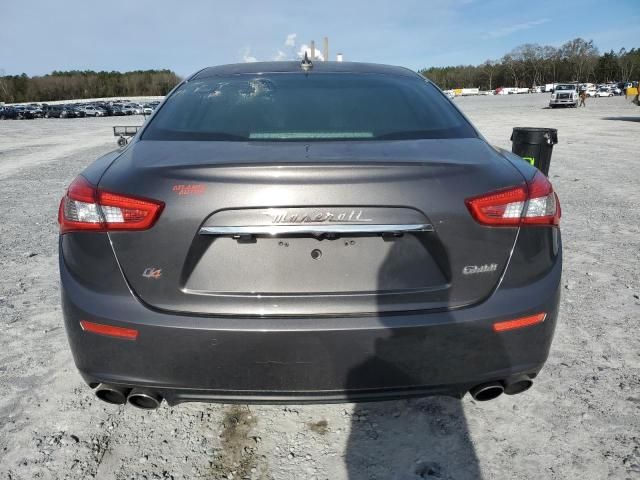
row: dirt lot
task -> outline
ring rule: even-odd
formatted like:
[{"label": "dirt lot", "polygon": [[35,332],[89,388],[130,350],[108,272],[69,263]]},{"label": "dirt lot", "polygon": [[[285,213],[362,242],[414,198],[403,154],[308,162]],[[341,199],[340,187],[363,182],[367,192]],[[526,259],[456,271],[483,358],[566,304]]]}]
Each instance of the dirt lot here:
[{"label": "dirt lot", "polygon": [[545,126],[558,128],[560,141],[554,151],[550,175],[562,201],[565,260],[562,307],[556,337],[548,363],[531,390],[524,394],[479,404],[466,397],[461,401],[439,398],[357,405],[303,406],[242,406],[191,404],[149,412],[108,405],[96,400],[75,370],[62,325],[58,288],[56,211],[63,189],[86,164],[116,145],[109,129],[116,121],[110,118],[0,122],[0,251],[0,479],[67,478],[133,479],[176,478],[459,479],[605,479],[640,478],[640,337],[637,332],[640,315],[640,109],[619,98],[591,99],[586,109],[545,109],[547,94],[518,96],[461,98],[455,100],[491,142],[508,148],[512,126]]}]

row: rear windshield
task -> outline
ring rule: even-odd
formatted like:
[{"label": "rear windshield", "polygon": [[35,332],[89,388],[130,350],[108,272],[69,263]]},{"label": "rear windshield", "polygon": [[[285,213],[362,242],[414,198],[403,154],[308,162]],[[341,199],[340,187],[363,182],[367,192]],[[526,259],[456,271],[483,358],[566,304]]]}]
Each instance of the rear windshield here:
[{"label": "rear windshield", "polygon": [[285,73],[219,76],[193,80],[184,84],[170,96],[157,114],[153,117],[143,135],[142,140],[285,141],[360,140],[477,137],[475,131],[459,112],[434,86],[418,77],[406,77],[377,74],[323,73]]}]

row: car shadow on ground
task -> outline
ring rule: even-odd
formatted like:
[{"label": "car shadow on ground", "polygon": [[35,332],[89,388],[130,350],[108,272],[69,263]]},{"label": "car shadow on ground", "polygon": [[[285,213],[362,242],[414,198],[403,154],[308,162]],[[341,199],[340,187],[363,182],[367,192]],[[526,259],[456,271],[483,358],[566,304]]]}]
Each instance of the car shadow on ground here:
[{"label": "car shadow on ground", "polygon": [[[345,461],[349,480],[389,479],[394,480],[445,479],[467,480],[483,478],[460,399],[447,396],[433,396],[428,398],[368,403],[357,403],[353,411],[350,434],[345,454]],[[437,343],[425,336],[423,332],[409,327],[387,331],[376,338],[371,346],[358,345],[353,348],[367,348],[371,351],[370,358],[349,371],[346,388],[351,392],[365,385],[384,385],[405,386],[425,384],[426,380],[461,379],[465,365],[480,365],[488,370],[496,365],[504,365],[507,356],[498,337],[488,345],[484,331],[471,327],[463,339],[449,330],[441,331]],[[402,272],[404,263],[415,261],[397,241],[387,255],[378,273],[378,286],[389,285],[389,277]],[[380,315],[381,327],[390,325],[393,316]],[[486,360],[487,349],[491,350],[490,360]],[[417,350],[425,353],[416,356],[411,353]],[[444,358],[445,352],[449,352],[449,358]]]},{"label": "car shadow on ground", "polygon": [[601,119],[606,120],[619,121],[636,122],[640,122],[640,116],[618,116],[614,117],[604,117]]},{"label": "car shadow on ground", "polygon": [[345,458],[349,480],[389,479],[394,480],[447,479],[482,479],[479,465],[460,400],[449,397],[431,397],[422,399],[359,404],[355,407]]}]

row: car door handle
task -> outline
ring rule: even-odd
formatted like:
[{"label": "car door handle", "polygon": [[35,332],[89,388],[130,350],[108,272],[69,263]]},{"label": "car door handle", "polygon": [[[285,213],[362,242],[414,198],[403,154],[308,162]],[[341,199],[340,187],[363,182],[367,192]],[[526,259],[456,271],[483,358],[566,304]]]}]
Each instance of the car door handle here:
[{"label": "car door handle", "polygon": [[434,230],[432,224],[421,223],[417,224],[336,224],[306,225],[276,225],[254,226],[206,226],[201,228],[199,233],[205,235],[231,236],[235,237],[246,236],[273,236],[306,235],[319,236],[323,235],[360,234],[399,234],[417,232],[430,232]]}]

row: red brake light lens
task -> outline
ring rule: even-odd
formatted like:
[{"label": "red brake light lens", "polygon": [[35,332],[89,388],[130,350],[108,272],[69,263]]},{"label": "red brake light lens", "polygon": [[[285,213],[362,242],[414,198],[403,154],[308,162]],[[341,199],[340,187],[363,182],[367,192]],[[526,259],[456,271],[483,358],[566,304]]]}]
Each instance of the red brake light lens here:
[{"label": "red brake light lens", "polygon": [[59,210],[60,233],[66,233],[72,231],[100,231],[131,230],[145,230],[152,227],[162,211],[164,204],[158,201],[114,193],[98,189],[87,181],[84,177],[79,176],[71,184],[61,202]]},{"label": "red brake light lens", "polygon": [[532,180],[525,185],[513,187],[470,198],[465,201],[466,205],[474,219],[481,224],[489,226],[549,225],[558,225],[560,220],[561,212],[558,198],[554,191],[550,182],[541,172],[537,172]]},{"label": "red brake light lens", "polygon": [[138,336],[138,331],[134,329],[119,327],[91,322],[86,320],[81,320],[80,323],[82,330],[100,335],[107,336],[129,340],[136,340]]},{"label": "red brake light lens", "polygon": [[544,322],[546,318],[546,313],[539,313],[537,314],[523,317],[516,319],[498,322],[493,324],[493,329],[495,332],[499,332],[517,329],[530,326]]},{"label": "red brake light lens", "polygon": [[501,225],[510,226],[516,226],[520,224],[522,212],[527,196],[527,189],[523,186],[519,186],[510,188],[471,198],[466,200],[467,207],[474,218],[481,224],[495,226]]},{"label": "red brake light lens", "polygon": [[109,192],[98,190],[98,203],[103,214],[107,230],[144,230],[150,228],[154,223],[163,207],[163,203],[129,196],[125,196]]}]

